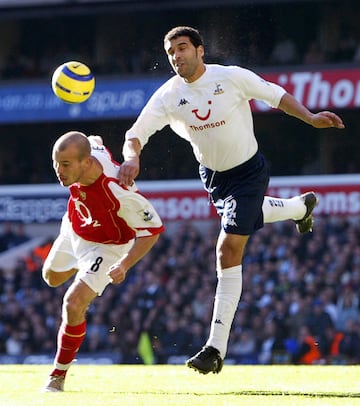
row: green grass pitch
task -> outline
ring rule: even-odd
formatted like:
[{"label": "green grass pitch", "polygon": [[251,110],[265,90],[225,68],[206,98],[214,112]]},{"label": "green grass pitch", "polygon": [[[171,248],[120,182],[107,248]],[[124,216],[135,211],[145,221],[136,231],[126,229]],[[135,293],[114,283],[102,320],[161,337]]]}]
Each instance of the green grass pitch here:
[{"label": "green grass pitch", "polygon": [[65,385],[65,393],[42,393],[41,389],[52,366],[46,365],[0,365],[0,406],[38,406],[42,405],[83,406],[104,406],[115,405],[119,406],[186,405],[218,406],[223,405],[285,406],[302,405],[337,405],[341,406],[360,405],[360,366],[235,366],[225,365],[220,374],[201,375],[181,365],[158,365],[154,366],[132,365],[78,365],[74,364],[69,371]]}]

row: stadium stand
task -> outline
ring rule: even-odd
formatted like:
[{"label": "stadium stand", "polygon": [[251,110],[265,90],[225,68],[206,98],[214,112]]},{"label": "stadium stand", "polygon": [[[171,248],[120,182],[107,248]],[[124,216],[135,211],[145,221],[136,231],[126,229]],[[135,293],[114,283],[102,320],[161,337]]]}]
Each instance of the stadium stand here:
[{"label": "stadium stand", "polygon": [[[166,57],[160,52],[163,34],[172,26],[185,22],[199,27],[212,42],[207,51],[207,60],[223,63],[238,63],[251,68],[259,67],[271,71],[275,66],[305,66],[357,67],[360,58],[359,1],[343,2],[326,1],[302,2],[263,2],[256,7],[220,7],[218,0],[215,8],[208,7],[192,12],[180,9],[175,13],[167,8],[135,11],[108,9],[95,13],[83,6],[74,13],[49,10],[2,12],[0,32],[5,40],[0,44],[0,84],[49,80],[53,68],[69,58],[80,59],[92,66],[99,76],[127,78],[169,75]],[[231,335],[227,362],[243,364],[300,363],[307,361],[324,364],[355,364],[360,362],[360,219],[345,216],[325,217],[318,217],[313,233],[299,237],[292,223],[267,226],[251,238],[244,261],[244,288]],[[205,234],[191,223],[183,223],[176,232],[162,236],[152,252],[132,270],[124,284],[107,288],[101,300],[94,302],[88,313],[88,333],[77,362],[119,363],[143,363],[148,351],[156,363],[181,363],[204,343],[210,321],[216,274],[213,268],[217,224]],[[47,238],[16,240],[14,230],[0,238],[0,363],[52,363],[65,286],[55,289],[48,288],[41,280],[41,263],[51,243]],[[16,124],[1,127],[7,139],[0,152],[0,184],[48,183],[54,181],[49,154],[53,128],[47,123],[40,129],[50,137],[33,138],[41,132],[38,124],[20,126]],[[360,172],[357,143],[358,110],[344,112],[348,122],[352,120],[354,136],[336,145],[330,136],[318,149],[333,146],[333,155],[327,156],[335,173]],[[184,149],[179,143],[172,150],[165,142],[158,154],[163,165],[164,156],[170,157],[166,170],[151,157],[145,166],[144,179],[197,177],[196,168],[189,163],[180,168],[173,164],[176,152],[183,163]],[[310,156],[298,166],[296,156],[301,149],[293,145],[288,164],[296,175],[328,169],[323,156]],[[291,48],[296,50],[295,59],[274,59],[278,47],[276,27],[284,28],[292,42]],[[285,144],[276,135],[278,124],[261,139],[273,160],[273,173],[277,171],[276,157]],[[106,128],[112,138],[129,125],[128,119],[119,123],[97,124],[98,129]],[[282,122],[284,134],[303,135],[303,128],[287,127],[285,117]],[[309,354],[309,339],[319,340],[320,354]],[[260,130],[274,127],[263,117],[257,124]],[[139,345],[144,332],[150,340],[151,347]],[[69,124],[55,123],[57,131],[61,132]],[[65,27],[76,24],[76,36]],[[320,319],[325,328],[319,332],[315,329]],[[303,21],[308,22],[304,33]]]},{"label": "stadium stand", "polygon": [[[245,364],[298,363],[307,358],[300,356],[305,325],[319,343],[320,353],[314,361],[318,363],[358,363],[360,359],[360,315],[359,304],[360,264],[360,223],[346,218],[318,218],[313,234],[299,236],[291,222],[275,226],[267,225],[251,239],[244,262],[244,289],[231,335],[227,362]],[[132,270],[125,283],[117,287],[109,286],[100,300],[90,307],[88,317],[88,334],[79,356],[106,359],[110,362],[131,363],[143,363],[138,348],[140,333],[145,332],[150,336],[155,363],[179,363],[196,350],[206,335],[211,313],[216,273],[212,270],[216,227],[204,236],[193,224],[185,223],[171,237],[163,236],[152,252]],[[40,270],[27,269],[26,261],[20,260],[12,272],[1,272],[0,291],[0,362],[11,359],[23,362],[30,354],[33,359],[50,359],[54,349],[57,327],[60,320],[61,300],[65,287],[50,289],[41,281]]]}]

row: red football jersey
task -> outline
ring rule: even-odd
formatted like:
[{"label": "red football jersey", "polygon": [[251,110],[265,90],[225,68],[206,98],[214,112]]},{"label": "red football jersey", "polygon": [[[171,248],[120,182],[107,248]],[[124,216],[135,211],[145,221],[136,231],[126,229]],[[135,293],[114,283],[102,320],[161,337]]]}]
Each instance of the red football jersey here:
[{"label": "red football jersey", "polygon": [[119,185],[117,179],[106,177],[103,173],[94,183],[88,186],[83,186],[77,183],[70,186],[70,197],[68,203],[68,210],[70,222],[75,233],[85,240],[106,244],[124,244],[136,237],[147,236],[160,233],[165,230],[162,222],[155,210],[149,201],[140,194],[123,188]]}]

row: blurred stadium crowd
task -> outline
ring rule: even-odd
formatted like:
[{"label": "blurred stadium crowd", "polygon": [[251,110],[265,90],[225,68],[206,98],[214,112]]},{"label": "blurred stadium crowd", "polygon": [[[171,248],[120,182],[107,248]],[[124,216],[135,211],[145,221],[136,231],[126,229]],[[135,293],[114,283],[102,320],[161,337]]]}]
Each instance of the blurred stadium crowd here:
[{"label": "blurred stadium crowd", "polygon": [[[341,2],[323,1],[309,3],[299,2],[250,6],[239,5],[230,7],[202,8],[198,13],[180,9],[173,13],[168,10],[150,10],[146,12],[135,11],[124,13],[119,12],[91,14],[58,16],[54,13],[39,20],[34,17],[4,22],[9,25],[8,31],[4,30],[4,34],[11,34],[9,41],[0,47],[0,80],[49,78],[57,66],[67,60],[80,60],[90,65],[97,75],[118,75],[169,74],[170,70],[162,46],[163,35],[174,25],[194,25],[203,33],[206,47],[205,58],[211,63],[237,64],[247,67],[269,67],[283,65],[353,64],[360,62],[360,33],[357,21],[360,13],[359,4],[353,1]],[[305,30],[302,21],[307,21],[307,26]],[[68,27],[76,28],[76,36],[73,30]]]},{"label": "blurred stadium crowd", "polygon": [[[360,277],[360,221],[345,217],[323,218],[318,219],[313,233],[300,236],[291,221],[267,226],[251,238],[244,261],[242,297],[232,329],[227,359],[228,363],[257,364],[285,363],[304,364],[318,363],[329,364],[351,364],[360,362],[360,314],[359,299]],[[172,236],[163,235],[151,253],[130,272],[125,283],[118,286],[109,286],[101,297],[95,300],[88,311],[88,330],[86,339],[79,353],[95,355],[106,351],[118,363],[143,363],[138,346],[141,333],[147,332],[151,341],[155,363],[180,363],[203,345],[208,333],[215,286],[214,247],[218,226],[215,222],[206,235],[190,223],[183,223]],[[31,257],[21,261],[12,273],[0,273],[0,355],[21,356],[33,354],[53,354],[55,350],[56,332],[60,321],[61,305],[66,286],[50,289],[42,282],[40,268],[49,247],[48,243],[33,252]]]}]

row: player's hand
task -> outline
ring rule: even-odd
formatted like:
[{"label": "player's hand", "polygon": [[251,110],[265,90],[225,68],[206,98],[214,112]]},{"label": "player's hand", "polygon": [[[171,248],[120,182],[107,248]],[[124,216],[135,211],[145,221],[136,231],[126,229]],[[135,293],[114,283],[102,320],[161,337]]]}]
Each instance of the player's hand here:
[{"label": "player's hand", "polygon": [[139,157],[134,157],[125,161],[121,164],[118,176],[119,183],[124,185],[131,186],[138,175],[139,174],[140,166]]},{"label": "player's hand", "polygon": [[340,129],[344,129],[345,127],[341,118],[334,113],[333,113],[329,111],[323,111],[313,115],[310,122],[313,127],[321,129],[322,128],[328,128],[332,127]]},{"label": "player's hand", "polygon": [[108,272],[106,273],[109,278],[111,284],[118,284],[122,283],[125,279],[127,271],[128,270],[124,268],[120,262],[117,262],[110,266],[110,267]]}]

